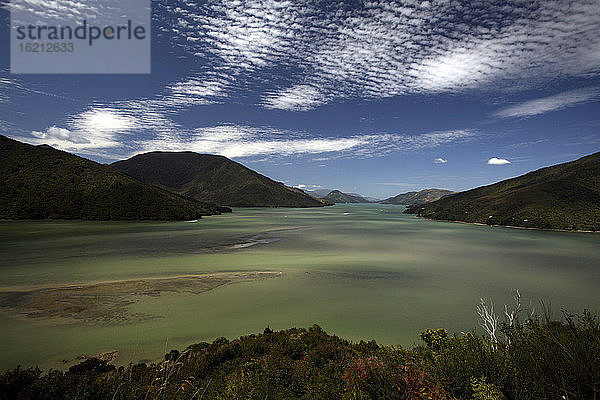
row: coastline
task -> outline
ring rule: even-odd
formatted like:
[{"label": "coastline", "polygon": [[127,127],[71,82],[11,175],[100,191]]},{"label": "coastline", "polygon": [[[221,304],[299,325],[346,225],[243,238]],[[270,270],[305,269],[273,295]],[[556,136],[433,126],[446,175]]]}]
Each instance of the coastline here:
[{"label": "coastline", "polygon": [[582,230],[572,230],[553,228],[545,228],[527,227],[506,225],[490,224],[492,225],[476,222],[472,222],[453,220],[445,220],[428,218],[416,215],[417,214],[406,214],[411,215],[417,218],[437,222],[455,223],[471,225],[484,226],[490,227],[505,228],[527,230],[538,231],[557,232],[580,233],[600,233],[600,231]]}]

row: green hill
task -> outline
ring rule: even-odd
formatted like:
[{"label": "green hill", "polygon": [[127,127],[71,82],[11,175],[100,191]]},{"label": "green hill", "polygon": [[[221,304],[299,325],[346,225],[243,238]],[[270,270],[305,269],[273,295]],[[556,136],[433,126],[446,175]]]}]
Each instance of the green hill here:
[{"label": "green hill", "polygon": [[114,168],[144,182],[184,195],[200,200],[231,206],[248,207],[314,207],[323,206],[328,204],[304,193],[303,191],[286,186],[282,183],[275,181],[223,156],[200,154],[192,152],[152,152],[135,156],[129,159],[112,163]]},{"label": "green hill", "polygon": [[40,219],[49,218],[72,219],[117,220],[136,220],[140,219],[171,220],[196,219],[204,215],[211,215],[230,210],[216,205],[199,202],[140,182],[107,166],[46,146],[32,146],[0,135],[0,219]]},{"label": "green hill", "polygon": [[435,201],[445,196],[453,194],[454,192],[448,190],[438,189],[427,189],[416,192],[414,191],[405,193],[380,201],[380,203],[385,204],[410,205],[417,204],[421,204],[429,202]]},{"label": "green hill", "polygon": [[405,212],[412,213],[431,219],[470,222],[498,225],[553,229],[582,230],[600,230],[600,153],[596,153],[574,161],[540,169],[521,176],[456,194],[427,204],[409,207]]},{"label": "green hill", "polygon": [[345,193],[338,190],[333,190],[326,195],[323,199],[330,202],[335,203],[368,203],[371,202],[361,196]]}]

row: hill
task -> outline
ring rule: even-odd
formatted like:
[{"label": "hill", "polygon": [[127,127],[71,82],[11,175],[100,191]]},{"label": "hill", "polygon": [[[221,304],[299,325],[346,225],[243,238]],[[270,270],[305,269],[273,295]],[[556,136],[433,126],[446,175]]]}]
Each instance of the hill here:
[{"label": "hill", "polygon": [[321,198],[323,198],[333,190],[331,189],[318,189],[310,190],[304,189],[304,192],[314,197]]},{"label": "hill", "polygon": [[448,190],[438,189],[427,189],[416,192],[414,191],[405,193],[380,201],[380,203],[385,204],[410,205],[417,204],[421,204],[429,202],[435,201],[445,196],[453,194],[454,192]]},{"label": "hill", "polygon": [[426,218],[501,225],[549,229],[584,230],[600,230],[600,152],[573,161],[541,169],[521,176],[456,194],[428,204],[409,207],[405,212],[418,214]]},{"label": "hill", "polygon": [[211,215],[230,210],[216,205],[198,202],[140,182],[107,166],[46,146],[32,146],[0,135],[0,219],[42,219],[46,218],[112,220],[136,220],[140,219],[171,220],[196,219],[204,215]]},{"label": "hill", "polygon": [[361,196],[352,194],[344,193],[338,190],[333,190],[324,197],[322,198],[325,200],[334,203],[369,203],[370,201]]},{"label": "hill", "polygon": [[180,194],[188,196],[201,201],[212,202],[229,206],[248,207],[314,207],[323,206],[328,204],[304,193],[302,190],[289,187],[275,181],[223,156],[200,154],[192,152],[152,152],[134,156],[129,159],[112,163],[112,167],[143,182]]}]

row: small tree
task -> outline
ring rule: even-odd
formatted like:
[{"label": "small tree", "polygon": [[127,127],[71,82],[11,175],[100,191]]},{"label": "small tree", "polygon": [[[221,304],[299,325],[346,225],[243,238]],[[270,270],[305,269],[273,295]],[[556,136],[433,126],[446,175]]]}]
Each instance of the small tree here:
[{"label": "small tree", "polygon": [[480,303],[477,307],[477,312],[480,318],[480,324],[490,338],[491,343],[494,350],[497,348],[498,340],[496,333],[498,329],[498,318],[494,311],[494,306],[492,301],[490,299],[490,305],[488,306],[483,298],[481,298]]}]

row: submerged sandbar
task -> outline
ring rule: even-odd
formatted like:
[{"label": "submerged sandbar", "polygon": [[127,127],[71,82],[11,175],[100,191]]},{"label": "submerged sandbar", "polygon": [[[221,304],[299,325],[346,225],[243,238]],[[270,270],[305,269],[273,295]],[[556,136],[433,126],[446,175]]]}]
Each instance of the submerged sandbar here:
[{"label": "submerged sandbar", "polygon": [[89,324],[114,324],[125,323],[161,317],[159,315],[132,313],[128,308],[143,296],[151,296],[156,297],[170,293],[200,294],[228,284],[278,277],[282,272],[262,271],[252,271],[250,272],[229,272],[141,278],[126,280],[63,284],[57,285],[0,288],[0,308],[10,315],[17,317],[30,319],[53,320],[59,319],[73,322],[77,321]]}]

